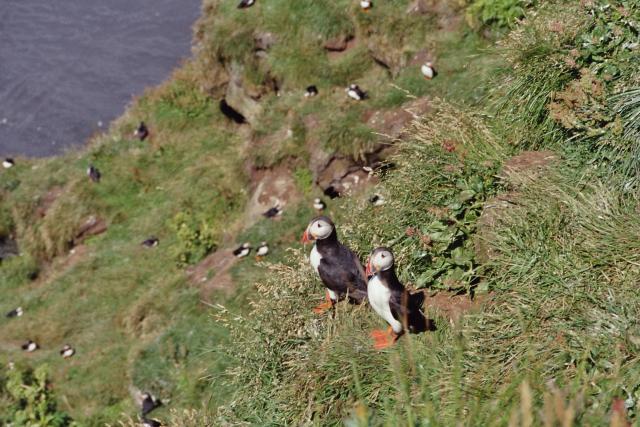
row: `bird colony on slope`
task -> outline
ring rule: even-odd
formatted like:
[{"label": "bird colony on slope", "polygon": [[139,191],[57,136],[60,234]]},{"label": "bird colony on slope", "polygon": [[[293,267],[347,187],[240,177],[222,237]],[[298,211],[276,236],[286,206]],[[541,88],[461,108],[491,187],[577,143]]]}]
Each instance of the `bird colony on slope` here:
[{"label": "bird colony on slope", "polygon": [[[303,243],[314,243],[309,259],[312,266],[326,287],[326,300],[313,309],[315,313],[322,313],[332,308],[336,302],[345,299],[355,304],[360,304],[367,300],[375,312],[389,324],[388,330],[373,330],[371,334],[376,349],[383,349],[392,345],[405,332],[422,332],[430,327],[421,310],[424,295],[420,293],[410,294],[398,279],[395,271],[394,258],[390,249],[382,247],[373,250],[364,269],[356,254],[338,240],[335,224],[327,216],[319,216],[311,220],[303,235]],[[149,413],[161,405],[161,401],[148,392],[141,395],[141,420],[144,427],[158,427],[162,425],[159,421],[148,417]],[[352,100],[361,101],[368,99],[368,93],[354,83],[345,88],[346,95]],[[132,135],[141,141],[145,141],[150,135],[150,130],[142,120]],[[276,219],[283,214],[283,207],[278,202],[261,215],[268,219]],[[438,75],[432,62],[425,62],[419,70],[428,81]],[[232,252],[236,258],[246,258],[251,252],[252,244],[246,241]],[[85,173],[93,183],[99,183],[102,177],[100,170],[93,165],[89,165]],[[269,244],[263,241],[256,248],[256,261],[269,254]],[[29,340],[20,346],[24,352],[32,353],[40,349],[39,343]],[[72,358],[77,351],[66,343],[59,352],[64,359]],[[376,208],[385,204],[385,198],[376,192],[368,201]],[[159,245],[159,239],[152,235],[140,244],[145,248],[153,248]],[[315,198],[312,206],[319,215],[326,209],[326,203],[320,198]],[[318,95],[318,87],[309,84],[304,93],[304,98],[312,98]],[[23,307],[17,307],[6,314],[6,318],[16,318],[24,315]],[[358,3],[364,12],[370,11],[374,4],[369,0],[362,0]],[[241,9],[251,8],[257,0],[241,0],[237,7]],[[2,162],[2,168],[9,169],[16,165],[15,159],[7,157]],[[324,194],[333,199],[341,195],[329,187]],[[363,166],[364,171],[374,174],[374,166]],[[225,109],[225,101],[221,100],[221,109]],[[237,123],[246,123],[233,116]],[[230,112],[239,115],[235,110]]]}]

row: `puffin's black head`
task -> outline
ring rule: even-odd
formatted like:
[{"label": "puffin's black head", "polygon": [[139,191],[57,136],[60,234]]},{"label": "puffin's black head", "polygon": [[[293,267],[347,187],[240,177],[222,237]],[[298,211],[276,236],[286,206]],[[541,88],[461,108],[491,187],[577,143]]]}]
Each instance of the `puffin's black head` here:
[{"label": "puffin's black head", "polygon": [[377,273],[381,271],[385,271],[391,269],[394,264],[394,257],[390,249],[385,247],[377,247],[371,254],[369,258],[366,269],[366,276],[368,277]]},{"label": "puffin's black head", "polygon": [[335,226],[331,219],[325,216],[320,216],[311,220],[304,233],[302,239],[302,243],[307,243],[312,241],[326,239],[334,232]]}]

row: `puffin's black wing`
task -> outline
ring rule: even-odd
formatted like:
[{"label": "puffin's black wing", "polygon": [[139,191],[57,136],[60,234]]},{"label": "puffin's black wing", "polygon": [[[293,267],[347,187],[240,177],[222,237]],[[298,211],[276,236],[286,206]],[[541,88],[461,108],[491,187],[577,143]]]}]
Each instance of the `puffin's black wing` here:
[{"label": "puffin's black wing", "polygon": [[392,314],[395,318],[408,328],[410,332],[415,333],[424,332],[433,328],[430,322],[424,315],[422,311],[425,295],[423,292],[410,293],[403,288],[399,289],[395,287],[391,287],[391,295],[390,306]]},{"label": "puffin's black wing", "polygon": [[358,303],[365,299],[367,294],[367,283],[365,278],[365,274],[359,259],[352,251],[340,244],[336,252],[327,257],[323,256],[318,269],[320,277],[323,282],[328,288],[337,293],[339,297],[343,297],[348,293],[351,298]]},{"label": "puffin's black wing", "polygon": [[161,405],[160,401],[150,396],[148,396],[143,400],[142,405],[142,416],[144,417],[151,412]]}]

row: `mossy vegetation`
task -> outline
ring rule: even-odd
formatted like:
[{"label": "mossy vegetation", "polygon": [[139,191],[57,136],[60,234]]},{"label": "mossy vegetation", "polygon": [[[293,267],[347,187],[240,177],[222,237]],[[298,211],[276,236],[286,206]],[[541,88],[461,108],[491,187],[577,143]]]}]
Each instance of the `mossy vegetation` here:
[{"label": "mossy vegetation", "polygon": [[[122,117],[83,150],[44,160],[20,159],[14,168],[1,172],[0,237],[16,237],[21,253],[0,263],[0,310],[23,306],[25,315],[0,324],[0,364],[16,361],[33,367],[48,364],[57,403],[48,412],[65,411],[81,426],[137,422],[131,389],[148,390],[170,403],[152,414],[173,425],[604,425],[636,420],[640,390],[637,280],[640,226],[637,220],[637,72],[638,8],[634,2],[517,2],[498,0],[466,2],[381,2],[365,13],[352,1],[259,1],[250,9],[238,10],[233,2],[206,0],[195,33],[195,55],[166,83],[143,94]],[[383,323],[368,307],[339,303],[333,313],[318,317],[310,311],[324,293],[297,242],[313,211],[310,200],[320,193],[311,163],[319,152],[364,162],[377,145],[392,143],[368,121],[373,113],[391,113],[422,97],[428,101],[428,113],[417,116],[389,159],[396,167],[380,177],[379,184],[329,202],[326,213],[336,221],[340,238],[364,258],[378,244],[392,247],[402,282],[427,292],[425,310],[436,331],[402,337],[392,350],[375,352],[367,332]],[[279,220],[247,220],[254,172],[271,168],[288,169],[297,195]],[[208,295],[188,274],[213,251],[218,254],[242,242],[268,241],[272,250],[265,261],[243,260],[228,267],[229,283]],[[223,97],[249,119],[241,126],[227,119],[218,106]],[[347,99],[343,87],[356,81],[371,97],[360,103]],[[440,75],[430,82],[420,76],[420,64],[433,59]],[[2,387],[0,413],[14,414],[16,402]],[[41,350],[25,356],[18,346],[28,338],[40,342]],[[142,119],[152,131],[148,139],[140,142],[132,133]],[[104,174],[100,183],[93,183],[83,174],[90,163]],[[69,342],[79,353],[67,361],[59,357],[58,349]],[[366,199],[375,192],[384,195],[387,204],[374,208]],[[151,235],[160,239],[158,247],[147,249],[139,244]],[[319,96],[305,99],[303,92],[310,83],[318,86]],[[105,229],[94,233],[85,226],[90,218]],[[466,27],[465,15],[482,25]],[[535,157],[525,150],[547,150]],[[205,276],[215,278],[217,265]]]}]

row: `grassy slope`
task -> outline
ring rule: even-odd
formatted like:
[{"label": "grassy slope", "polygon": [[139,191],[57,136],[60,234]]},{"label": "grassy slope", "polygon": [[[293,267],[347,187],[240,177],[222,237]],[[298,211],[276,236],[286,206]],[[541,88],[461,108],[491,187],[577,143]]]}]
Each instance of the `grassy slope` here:
[{"label": "grassy slope", "polygon": [[[620,191],[621,177],[592,165],[608,165],[595,145],[565,142],[588,133],[589,127],[562,129],[551,120],[546,107],[556,91],[580,74],[568,62],[577,32],[585,30],[584,10],[570,5],[556,6],[525,23],[503,50],[515,69],[496,96],[507,101],[495,117],[483,98],[483,88],[500,63],[474,34],[436,30],[435,18],[405,15],[407,1],[384,2],[365,16],[350,2],[338,1],[329,8],[315,1],[259,3],[248,11],[237,11],[230,2],[207,1],[196,34],[199,55],[167,84],[149,92],[85,152],[34,163],[40,173],[29,171],[29,163],[2,174],[3,206],[12,206],[12,215],[2,214],[4,228],[13,221],[26,255],[4,263],[0,269],[3,309],[22,304],[28,310],[24,318],[0,326],[2,343],[17,344],[28,334],[48,344],[28,361],[12,346],[0,357],[50,365],[61,406],[84,424],[115,420],[120,412],[134,412],[125,388],[130,382],[172,399],[171,407],[206,407],[197,413],[172,413],[172,425],[254,424],[259,425],[368,425],[499,425],[571,423],[607,425],[614,399],[638,398],[638,303],[635,294],[639,229],[634,195]],[[396,348],[384,353],[373,352],[367,331],[382,324],[366,307],[338,306],[334,315],[316,317],[309,310],[322,296],[321,287],[293,242],[311,214],[306,205],[290,211],[281,222],[261,222],[237,235],[237,240],[277,240],[271,267],[244,261],[232,271],[239,291],[215,309],[216,323],[198,302],[198,290],[187,287],[182,267],[175,267],[176,254],[185,248],[170,223],[178,212],[190,212],[189,229],[198,229],[207,241],[224,241],[222,227],[240,230],[233,220],[244,204],[246,179],[239,171],[244,160],[267,167],[295,156],[301,171],[305,166],[304,138],[274,143],[270,151],[247,150],[241,132],[225,123],[216,109],[218,61],[243,64],[242,78],[260,88],[274,77],[281,84],[282,96],[262,95],[263,112],[253,126],[259,137],[279,131],[291,110],[300,119],[311,113],[323,118],[319,136],[324,147],[356,155],[369,141],[363,128],[352,134],[346,124],[369,108],[393,108],[408,99],[392,82],[415,93],[474,105],[477,111],[436,101],[434,115],[420,120],[396,159],[399,167],[380,187],[390,201],[384,209],[372,210],[361,195],[329,206],[344,239],[364,256],[376,244],[393,245],[402,279],[407,283],[463,291],[480,282],[494,291],[482,311],[451,323],[442,312],[433,311],[437,332],[404,338]],[[503,161],[527,147],[553,147],[562,156],[543,177],[518,188],[517,204],[499,219],[491,245],[498,256],[483,266],[432,237],[455,226],[454,246],[469,249],[480,209],[493,196],[514,186],[496,177]],[[427,45],[435,49],[441,65],[439,78],[426,86],[413,66],[402,70],[394,78],[364,55],[366,42],[332,63],[322,52],[321,42],[342,32],[377,43],[402,58]],[[87,241],[87,254],[65,270],[66,242],[82,217],[96,212],[109,221],[109,232]],[[264,61],[253,58],[254,29],[273,31],[280,42]],[[35,199],[57,184],[66,190],[44,220],[35,219]],[[367,104],[347,104],[341,87],[353,80],[373,92]],[[155,131],[151,143],[136,143],[128,137],[136,121],[145,118]],[[79,357],[64,365],[54,350],[68,340],[79,348]],[[90,161],[105,172],[104,182],[95,187],[81,173]],[[35,259],[53,261],[34,284],[27,280]],[[614,79],[608,89],[616,93],[638,77],[622,65],[624,79]],[[300,92],[310,82],[318,85],[322,93],[312,104],[301,99]],[[160,248],[144,252],[137,244],[151,233],[161,237]],[[587,102],[579,118],[588,123],[593,103]],[[599,62],[579,57],[581,68]],[[618,138],[613,124],[609,138]],[[215,386],[201,379],[209,374]]]},{"label": "grassy slope", "polygon": [[[344,127],[367,108],[383,109],[398,106],[409,98],[389,83],[393,82],[417,95],[437,94],[478,102],[483,92],[470,73],[482,80],[493,59],[478,54],[485,44],[476,35],[459,30],[435,32],[435,17],[405,15],[406,0],[382,5],[366,17],[347,0],[328,8],[309,2],[296,2],[294,11],[288,2],[276,2],[239,12],[228,2],[205,2],[203,18],[196,28],[198,54],[161,87],[149,90],[103,135],[96,136],[87,149],[44,160],[20,159],[16,167],[2,173],[2,232],[17,234],[23,255],[3,262],[0,272],[1,311],[22,305],[26,316],[0,324],[1,364],[14,360],[19,366],[48,364],[60,406],[83,425],[99,425],[135,411],[127,388],[131,384],[171,400],[171,407],[217,407],[229,396],[226,388],[209,389],[206,377],[218,377],[228,362],[211,349],[226,341],[227,329],[211,321],[209,310],[199,302],[199,290],[188,286],[182,266],[176,260],[198,261],[209,245],[227,244],[242,227],[237,220],[245,205],[247,181],[242,168],[247,158],[256,165],[271,166],[292,156],[304,159],[309,155],[298,145],[273,144],[265,161],[246,147],[246,134],[220,116],[212,75],[221,70],[220,59],[242,61],[245,81],[263,87],[266,69],[282,83],[282,97],[265,94],[261,101],[266,107],[253,128],[258,135],[268,135],[280,129],[289,110],[301,117],[311,113],[323,118],[319,133],[325,147],[357,155],[370,134],[363,125],[359,141],[348,133],[336,139],[332,129]],[[413,66],[393,77],[368,57],[365,43],[373,39],[404,60],[426,45],[435,50],[443,63],[439,80],[427,85]],[[277,223],[262,222],[236,236],[238,241],[264,239],[277,243],[272,260],[284,259],[286,247],[291,244],[311,213],[306,205]],[[265,270],[249,261],[238,265],[232,273],[240,287],[236,296],[219,298],[239,311],[251,294],[251,282]],[[323,40],[343,32],[356,35],[363,45],[329,64],[321,47]],[[97,215],[109,225],[107,233],[87,239],[75,255],[69,255],[69,242],[80,224],[90,215]],[[241,29],[260,28],[275,32],[280,40],[270,53],[268,65],[252,59],[253,31]],[[345,101],[343,86],[355,80],[371,91],[371,103],[359,105]],[[153,131],[149,141],[139,142],[130,135],[139,120],[145,120]],[[301,92],[308,83],[318,84],[322,94],[312,103],[302,101]],[[17,347],[27,337],[42,344],[42,350],[27,357]],[[83,171],[92,163],[104,173],[98,185],[88,182]],[[61,360],[56,351],[67,342],[77,348],[78,356],[68,361]],[[42,219],[38,212],[50,190],[60,193]],[[138,244],[152,234],[160,238],[160,247],[146,251]],[[32,282],[28,276],[39,270],[39,278]]]},{"label": "grassy slope", "polygon": [[[625,152],[632,143],[601,118],[615,106],[599,104],[588,88],[566,111],[586,123],[577,126],[549,113],[557,91],[568,89],[587,69],[599,77],[591,88],[601,85],[606,93],[624,92],[638,82],[637,70],[630,69],[621,34],[640,17],[638,7],[623,2],[602,9],[597,1],[594,6],[559,3],[541,9],[514,34],[503,50],[516,69],[497,92],[499,115],[474,114],[443,102],[432,116],[417,123],[413,138],[398,155],[399,170],[389,175],[380,188],[390,200],[385,209],[373,210],[361,199],[346,200],[335,213],[341,238],[363,255],[379,244],[391,245],[397,253],[401,280],[415,285],[435,261],[422,253],[434,253],[415,230],[428,234],[435,215],[457,200],[451,189],[464,192],[467,177],[480,175],[493,193],[497,191],[512,201],[497,218],[488,242],[496,256],[474,272],[494,290],[481,312],[465,316],[460,322],[449,322],[444,313],[433,312],[438,331],[404,339],[391,351],[374,352],[366,332],[382,323],[369,309],[340,304],[332,315],[317,317],[309,310],[321,299],[322,289],[301,252],[293,253],[288,263],[272,266],[273,275],[256,285],[260,294],[249,315],[237,319],[234,310],[220,312],[221,321],[229,326],[242,353],[229,349],[229,356],[237,359],[225,382],[238,391],[220,411],[218,423],[265,425],[510,425],[626,425],[626,418],[637,424],[636,407],[640,392],[638,361],[640,303],[637,298],[638,252],[637,194],[630,185],[620,186],[629,175],[609,149]],[[552,147],[560,157],[541,175],[524,174],[495,182],[486,179],[510,156],[530,147]],[[600,38],[599,19],[620,37],[611,48],[606,37]],[[624,70],[612,79],[601,64]],[[455,153],[444,150],[454,142]],[[439,287],[437,279],[426,284]],[[602,130],[594,139],[593,128]],[[636,39],[633,29],[626,37]]]}]

